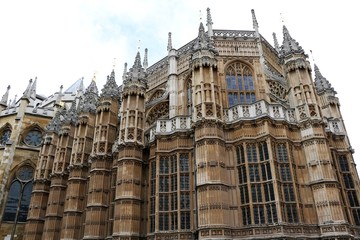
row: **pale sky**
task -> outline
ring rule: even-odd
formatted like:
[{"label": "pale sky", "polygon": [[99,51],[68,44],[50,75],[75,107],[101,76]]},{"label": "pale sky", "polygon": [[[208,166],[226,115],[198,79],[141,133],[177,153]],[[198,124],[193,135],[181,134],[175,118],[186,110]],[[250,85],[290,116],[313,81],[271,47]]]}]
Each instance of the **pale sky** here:
[{"label": "pale sky", "polygon": [[37,1],[0,1],[0,97],[5,93],[7,85],[11,84],[10,99],[21,96],[27,86],[29,79],[37,77],[37,93],[46,97],[59,90],[60,84],[66,88],[83,76],[87,87],[96,71],[98,89],[101,90],[113,67],[114,57],[116,61],[115,70],[117,83],[121,84],[124,63],[128,62],[128,67],[132,67],[140,39],[140,50],[143,61],[145,47],[149,49],[149,66],[166,56],[168,32],[172,32],[173,48],[179,48],[196,37],[200,20],[200,9],[202,13],[202,22],[206,24],[206,8],[210,7],[214,29],[243,30],[252,30],[251,8],[255,10],[260,33],[273,45],[272,32],[276,33],[280,46],[282,42],[282,24],[281,16],[291,35],[305,50],[311,62],[310,48],[313,53],[313,57],[323,76],[328,79],[336,91],[341,104],[341,109],[351,144],[355,151],[354,157],[356,162],[360,164],[360,137],[357,128],[357,108],[352,107],[360,100],[355,100],[360,86],[357,72],[360,53],[358,45],[360,16],[358,12],[357,1],[350,0],[336,1],[321,1],[305,0],[299,1],[253,0],[249,1],[229,0],[176,0],[88,1]]}]

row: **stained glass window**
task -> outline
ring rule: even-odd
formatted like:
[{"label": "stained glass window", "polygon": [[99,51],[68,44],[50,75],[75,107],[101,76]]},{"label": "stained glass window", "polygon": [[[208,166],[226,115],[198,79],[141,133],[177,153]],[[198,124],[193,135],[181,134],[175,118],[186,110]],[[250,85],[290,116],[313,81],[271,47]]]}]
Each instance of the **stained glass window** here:
[{"label": "stained glass window", "polygon": [[247,65],[240,63],[234,63],[229,66],[226,70],[226,78],[225,76],[227,87],[228,100],[229,108],[238,104],[248,104],[252,103],[256,101],[255,92],[254,81],[252,71]]},{"label": "stained glass window", "polygon": [[33,170],[30,166],[23,166],[17,171],[13,180],[11,184],[6,203],[3,217],[3,221],[16,221],[16,215],[18,222],[26,222],[27,215],[31,197],[32,186]]}]

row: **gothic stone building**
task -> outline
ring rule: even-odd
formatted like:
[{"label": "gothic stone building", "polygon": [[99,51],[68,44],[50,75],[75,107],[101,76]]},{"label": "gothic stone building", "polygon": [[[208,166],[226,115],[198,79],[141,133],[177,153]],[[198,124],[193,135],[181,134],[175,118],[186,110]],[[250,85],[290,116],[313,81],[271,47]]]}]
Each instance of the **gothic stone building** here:
[{"label": "gothic stone building", "polygon": [[31,240],[66,239],[178,239],[349,239],[360,238],[360,227],[359,179],[335,91],[314,65],[314,81],[311,66],[303,49],[291,36],[287,28],[283,26],[283,42],[280,47],[274,34],[274,47],[259,33],[257,20],[252,10],[253,31],[213,30],[211,16],[208,8],[206,30],[201,22],[197,37],[179,49],[173,48],[170,33],[168,41],[168,55],[148,68],[147,49],[142,65],[139,51],[132,67],[127,70],[126,63],[120,87],[116,82],[113,70],[100,92],[94,81],[84,90],[81,79],[67,90],[58,92],[45,99],[36,94],[36,82],[31,82],[19,101],[8,101],[8,90],[1,99],[0,126],[0,192],[1,235]]}]

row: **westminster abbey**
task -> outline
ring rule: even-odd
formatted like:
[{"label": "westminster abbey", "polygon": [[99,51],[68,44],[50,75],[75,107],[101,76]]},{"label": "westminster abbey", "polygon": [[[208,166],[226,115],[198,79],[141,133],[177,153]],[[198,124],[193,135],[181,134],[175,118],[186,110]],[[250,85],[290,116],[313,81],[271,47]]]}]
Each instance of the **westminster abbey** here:
[{"label": "westminster abbey", "polygon": [[210,12],[207,8],[206,28],[200,23],[197,36],[187,44],[177,49],[173,47],[170,32],[167,45],[168,55],[149,67],[147,48],[142,61],[139,51],[132,66],[125,64],[124,71],[118,80],[113,70],[101,90],[94,80],[86,87],[81,78],[67,89],[63,88],[46,98],[36,92],[37,79],[31,80],[19,100],[9,100],[9,89],[1,85],[3,93],[0,103],[0,239],[48,240],[111,239],[117,240],[158,239],[360,239],[360,197],[359,180],[336,93],[317,66],[311,66],[306,53],[291,35],[287,28],[283,25],[283,41],[280,46],[274,33],[272,45],[260,34],[255,14],[252,9],[253,30],[214,30]]}]

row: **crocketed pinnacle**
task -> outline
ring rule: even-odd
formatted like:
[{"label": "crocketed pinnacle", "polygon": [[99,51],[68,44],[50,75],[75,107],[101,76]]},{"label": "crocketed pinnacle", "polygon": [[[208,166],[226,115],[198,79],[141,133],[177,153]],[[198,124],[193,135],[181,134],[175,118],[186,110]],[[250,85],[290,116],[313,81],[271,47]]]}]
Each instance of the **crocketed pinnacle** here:
[{"label": "crocketed pinnacle", "polygon": [[22,98],[30,98],[31,94],[31,88],[33,80],[31,79],[30,79],[27,87],[23,94]]},{"label": "crocketed pinnacle", "polygon": [[140,54],[141,53],[137,52],[134,64],[132,68],[130,68],[128,73],[126,76],[126,80],[124,81],[124,85],[128,85],[131,82],[146,82],[145,77],[145,73],[144,69],[141,64],[141,59]]},{"label": "crocketed pinnacle", "polygon": [[65,119],[65,123],[72,124],[76,123],[78,117],[78,113],[76,107],[76,98],[74,98],[74,100],[72,102],[70,109],[66,112]]},{"label": "crocketed pinnacle", "polygon": [[212,25],[213,24],[211,15],[210,8],[207,8],[207,25]]},{"label": "crocketed pinnacle", "polygon": [[193,47],[193,49],[194,51],[199,50],[211,50],[215,53],[215,49],[213,45],[213,42],[207,34],[204,29],[203,23],[201,22],[199,27],[198,36],[195,40]]},{"label": "crocketed pinnacle", "polygon": [[336,93],[334,89],[331,85],[329,81],[324,77],[322,75],[319,69],[315,63],[314,67],[315,75],[315,87],[318,93],[328,90],[332,91]]},{"label": "crocketed pinnacle", "polygon": [[212,24],[213,24],[211,15],[210,10],[210,8],[207,8],[207,25],[206,23],[208,30],[208,35],[209,37],[213,37],[213,31]]},{"label": "crocketed pinnacle", "polygon": [[273,35],[273,37],[274,45],[277,52],[279,52],[279,46],[278,41],[276,35],[276,34],[274,31],[272,35]]},{"label": "crocketed pinnacle", "polygon": [[82,112],[88,112],[95,113],[96,109],[96,105],[98,100],[98,90],[94,78],[86,90],[80,104],[79,111]]},{"label": "crocketed pinnacle", "polygon": [[115,73],[113,69],[110,75],[111,76],[107,76],[107,80],[103,88],[100,96],[103,98],[114,98],[118,99],[119,97],[118,85],[117,84],[115,80]]},{"label": "crocketed pinnacle", "polygon": [[296,40],[292,38],[288,30],[284,24],[283,29],[283,46],[282,44],[280,53],[282,57],[283,56],[290,54],[296,54],[296,53],[300,54],[304,54],[304,50],[302,48]]},{"label": "crocketed pinnacle", "polygon": [[58,111],[56,111],[55,115],[46,127],[47,131],[52,132],[58,132],[60,129],[62,125],[62,122],[61,117],[65,117],[63,116],[62,115],[62,111],[64,109],[62,109]]},{"label": "crocketed pinnacle", "polygon": [[2,97],[0,103],[1,104],[5,106],[7,106],[8,99],[9,95],[10,85],[8,85],[7,90],[3,96]]},{"label": "crocketed pinnacle", "polygon": [[147,69],[148,65],[148,50],[149,49],[145,48],[145,51],[143,64],[145,71]]},{"label": "crocketed pinnacle", "polygon": [[167,51],[169,51],[173,48],[172,45],[172,40],[171,35],[172,35],[170,31],[168,34],[168,40]]},{"label": "crocketed pinnacle", "polygon": [[36,91],[37,81],[37,77],[35,77],[35,79],[32,85],[31,86],[30,93],[30,97],[34,99],[36,98]]},{"label": "crocketed pinnacle", "polygon": [[254,9],[251,9],[253,24],[253,29],[255,29],[257,31],[259,27],[256,17]]}]

